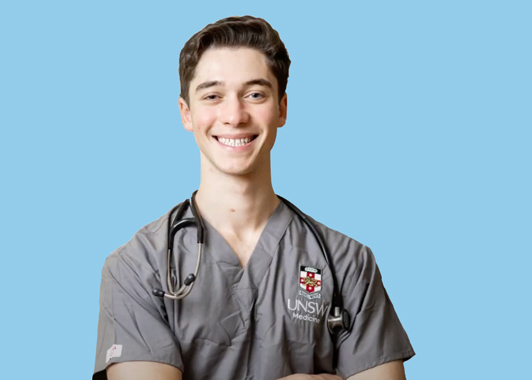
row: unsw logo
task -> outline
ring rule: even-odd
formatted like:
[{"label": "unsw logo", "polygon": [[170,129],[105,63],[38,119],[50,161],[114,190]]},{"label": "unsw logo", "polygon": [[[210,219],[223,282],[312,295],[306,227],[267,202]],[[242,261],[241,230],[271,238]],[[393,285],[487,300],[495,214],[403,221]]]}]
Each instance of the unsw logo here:
[{"label": "unsw logo", "polygon": [[304,297],[308,300],[295,299],[292,303],[292,299],[287,299],[287,306],[289,311],[292,312],[292,318],[319,324],[321,319],[325,313],[325,306],[320,302],[322,285],[321,280],[321,270],[310,266],[300,266],[299,291],[299,295]]},{"label": "unsw logo", "polygon": [[299,294],[309,299],[321,298],[321,270],[319,269],[308,266],[300,266],[300,288],[305,290],[300,290]]}]

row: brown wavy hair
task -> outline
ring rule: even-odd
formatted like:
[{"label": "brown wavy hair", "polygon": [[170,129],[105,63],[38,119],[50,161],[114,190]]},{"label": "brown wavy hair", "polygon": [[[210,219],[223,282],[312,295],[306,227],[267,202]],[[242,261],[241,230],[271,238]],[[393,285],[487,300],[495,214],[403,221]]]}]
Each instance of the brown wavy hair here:
[{"label": "brown wavy hair", "polygon": [[288,80],[290,61],[288,52],[277,31],[264,19],[251,16],[232,16],[208,25],[191,37],[185,44],[180,53],[179,62],[179,73],[181,89],[181,96],[189,105],[189,91],[190,83],[194,77],[196,67],[203,53],[209,48],[234,47],[246,47],[255,49],[263,53],[266,58],[267,65],[277,79],[279,102],[285,93]]}]

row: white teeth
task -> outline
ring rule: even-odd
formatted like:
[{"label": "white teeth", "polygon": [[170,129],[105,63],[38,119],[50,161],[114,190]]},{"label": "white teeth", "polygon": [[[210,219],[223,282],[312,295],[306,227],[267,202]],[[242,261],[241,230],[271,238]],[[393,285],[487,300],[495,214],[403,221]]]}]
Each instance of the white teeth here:
[{"label": "white teeth", "polygon": [[218,137],[218,141],[219,141],[223,144],[229,146],[241,146],[245,145],[251,141],[252,139],[251,137],[239,139],[227,139],[222,137]]}]

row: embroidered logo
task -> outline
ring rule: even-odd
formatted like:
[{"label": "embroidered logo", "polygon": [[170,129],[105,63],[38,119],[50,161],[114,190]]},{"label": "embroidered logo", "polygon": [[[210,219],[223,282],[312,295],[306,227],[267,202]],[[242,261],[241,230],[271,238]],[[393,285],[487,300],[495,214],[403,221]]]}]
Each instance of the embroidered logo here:
[{"label": "embroidered logo", "polygon": [[304,290],[299,290],[299,294],[309,299],[321,298],[321,270],[313,267],[307,266],[300,266],[300,288]]}]

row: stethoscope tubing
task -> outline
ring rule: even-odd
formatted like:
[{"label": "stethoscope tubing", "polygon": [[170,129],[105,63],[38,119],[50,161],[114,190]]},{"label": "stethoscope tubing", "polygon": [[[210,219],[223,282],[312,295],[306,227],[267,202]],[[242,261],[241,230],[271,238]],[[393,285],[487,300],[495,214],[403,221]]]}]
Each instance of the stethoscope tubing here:
[{"label": "stethoscope tubing", "polygon": [[[204,233],[205,229],[203,221],[196,207],[195,202],[196,190],[192,195],[190,200],[186,200],[172,209],[169,214],[168,223],[167,262],[167,275],[166,277],[168,292],[158,289],[153,289],[153,294],[159,297],[164,297],[173,300],[180,300],[186,297],[191,291],[198,276],[199,272],[204,243]],[[324,243],[320,233],[306,215],[294,205],[283,197],[278,196],[291,210],[299,216],[311,231],[317,242],[328,266],[333,284],[333,294],[332,301],[327,322],[328,329],[333,336],[337,336],[338,332],[349,330],[350,324],[350,317],[347,311],[343,307],[343,300],[339,293],[339,289],[334,267],[329,251]],[[189,274],[184,281],[182,285],[176,292],[171,274],[173,256],[173,248],[175,235],[181,229],[188,226],[194,226],[197,230],[197,259],[194,273]],[[194,218],[182,218],[189,204]],[[171,216],[177,208],[176,217],[172,219]]]}]

